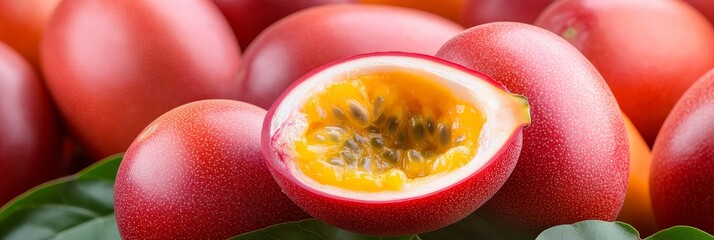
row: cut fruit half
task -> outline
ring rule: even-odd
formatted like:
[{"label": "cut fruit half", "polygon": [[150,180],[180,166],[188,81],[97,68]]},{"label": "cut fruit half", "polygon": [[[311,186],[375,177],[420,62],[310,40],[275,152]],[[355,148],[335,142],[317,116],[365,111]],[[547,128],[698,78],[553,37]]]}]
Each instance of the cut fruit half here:
[{"label": "cut fruit half", "polygon": [[263,150],[273,175],[289,197],[312,216],[339,227],[368,234],[395,235],[424,232],[437,229],[462,219],[479,207],[499,189],[513,170],[520,151],[522,128],[530,123],[528,103],[524,97],[511,94],[501,85],[484,75],[438,58],[418,54],[389,52],[358,55],[320,68],[303,77],[287,90],[270,110],[265,120],[262,138]]}]

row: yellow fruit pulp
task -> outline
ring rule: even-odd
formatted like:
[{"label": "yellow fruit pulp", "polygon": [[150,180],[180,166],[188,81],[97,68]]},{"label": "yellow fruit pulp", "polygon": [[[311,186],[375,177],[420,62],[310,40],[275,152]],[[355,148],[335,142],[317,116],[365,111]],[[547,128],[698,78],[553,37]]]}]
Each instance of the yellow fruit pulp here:
[{"label": "yellow fruit pulp", "polygon": [[307,131],[294,144],[297,167],[306,175],[320,183],[346,189],[370,192],[401,189],[404,185],[419,178],[453,170],[465,165],[475,156],[480,132],[486,119],[479,110],[453,93],[450,89],[422,76],[403,72],[387,72],[338,81],[311,96],[302,107],[301,111],[307,122]]}]

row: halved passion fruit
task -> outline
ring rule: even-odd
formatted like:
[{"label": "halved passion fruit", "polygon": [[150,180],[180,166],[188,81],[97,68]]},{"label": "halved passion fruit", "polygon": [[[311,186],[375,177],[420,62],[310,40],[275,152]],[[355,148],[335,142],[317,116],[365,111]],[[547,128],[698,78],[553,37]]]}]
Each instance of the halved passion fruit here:
[{"label": "halved passion fruit", "polygon": [[268,165],[283,191],[301,208],[314,217],[344,229],[368,234],[395,235],[424,232],[437,229],[458,221],[474,211],[493,195],[503,184],[515,166],[521,147],[521,129],[530,123],[528,104],[524,97],[511,94],[501,85],[484,75],[435,57],[406,53],[372,53],[349,58],[318,69],[300,79],[287,90],[270,110],[265,120],[262,136],[263,151],[268,160]]}]

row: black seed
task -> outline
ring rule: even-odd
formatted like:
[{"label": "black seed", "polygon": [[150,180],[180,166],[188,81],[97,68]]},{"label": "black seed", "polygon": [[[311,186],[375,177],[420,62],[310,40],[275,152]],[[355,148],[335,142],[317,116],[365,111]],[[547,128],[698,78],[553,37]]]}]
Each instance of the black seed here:
[{"label": "black seed", "polygon": [[349,139],[345,141],[344,146],[349,149],[352,150],[356,151],[360,150],[359,147],[356,142],[353,139]]},{"label": "black seed", "polygon": [[336,118],[340,119],[341,120],[345,120],[346,118],[344,112],[340,109],[336,107],[332,109],[332,111]]},{"label": "black seed", "polygon": [[412,118],[411,121],[412,129],[412,133],[415,141],[420,143],[424,140],[425,128],[423,124],[420,120],[416,118]]},{"label": "black seed", "polygon": [[345,162],[344,160],[339,158],[334,157],[330,159],[329,159],[328,163],[335,166],[345,166]]},{"label": "black seed", "polygon": [[358,134],[355,134],[354,139],[358,142],[356,143],[363,144],[367,142],[367,139],[364,137]]},{"label": "black seed", "polygon": [[429,134],[433,135],[435,131],[436,130],[434,121],[430,119],[428,120],[427,120],[426,124],[426,128]]},{"label": "black seed", "polygon": [[395,145],[399,145],[406,148],[408,145],[407,136],[405,132],[403,131],[401,131],[397,133],[397,137]]},{"label": "black seed", "polygon": [[437,127],[437,128],[439,135],[439,143],[443,146],[445,146],[449,144],[450,143],[451,135],[451,130],[444,125],[443,124],[439,124]]},{"label": "black seed", "polygon": [[366,124],[370,123],[369,122],[369,118],[367,110],[359,104],[356,100],[350,99],[349,101],[348,99],[348,104],[350,111],[352,117],[356,119],[359,123]]},{"label": "black seed", "polygon": [[424,161],[424,157],[416,150],[412,150],[414,149],[408,151],[407,156],[410,162],[414,162],[414,161],[418,162],[422,162]]},{"label": "black seed", "polygon": [[384,143],[382,139],[380,138],[372,138],[370,142],[370,145],[375,148],[378,149],[380,149],[384,147]]},{"label": "black seed", "polygon": [[398,161],[398,157],[396,153],[392,150],[390,149],[386,149],[381,155],[390,162],[395,163]]},{"label": "black seed", "polygon": [[390,132],[395,132],[399,126],[400,122],[397,118],[392,116],[387,119],[387,127]]},{"label": "black seed", "polygon": [[353,163],[357,161],[357,160],[353,153],[352,153],[348,151],[342,151],[341,154],[342,158],[348,162],[346,163]]}]

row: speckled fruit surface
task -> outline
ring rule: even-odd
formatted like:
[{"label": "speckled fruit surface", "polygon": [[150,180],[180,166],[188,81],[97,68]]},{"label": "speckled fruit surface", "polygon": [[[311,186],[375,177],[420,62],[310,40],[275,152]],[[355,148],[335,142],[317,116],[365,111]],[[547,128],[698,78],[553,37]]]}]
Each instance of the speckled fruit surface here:
[{"label": "speckled fruit surface", "polygon": [[129,148],[120,166],[115,186],[115,199],[117,223],[122,237],[126,239],[224,239],[249,231],[283,222],[306,218],[308,217],[283,194],[267,169],[260,145],[260,132],[265,110],[245,103],[227,100],[204,100],[183,105],[161,116],[147,127]]},{"label": "speckled fruit surface", "polygon": [[[374,235],[405,235],[435,230],[456,222],[472,213],[495,193],[507,179],[513,168],[520,152],[522,128],[530,122],[527,102],[520,96],[512,95],[499,84],[484,75],[435,57],[419,54],[391,52],[359,55],[323,66],[300,79],[287,90],[270,110],[264,123],[262,138],[263,151],[268,160],[268,166],[284,191],[295,203],[312,216],[330,224],[352,231]],[[332,164],[324,175],[332,174],[339,175],[336,181],[358,179],[365,175],[370,176],[354,189],[337,184],[325,184],[306,174],[311,168],[298,168],[302,154],[315,154],[292,151],[290,146],[312,130],[306,126],[321,126],[322,123],[304,122],[303,117],[311,113],[304,110],[316,102],[311,96],[318,96],[327,89],[340,83],[355,86],[361,84],[353,79],[379,79],[379,85],[364,85],[365,93],[387,86],[400,86],[392,89],[394,94],[406,93],[399,100],[412,101],[406,110],[416,124],[424,108],[431,108],[428,102],[457,96],[464,101],[455,108],[454,112],[477,112],[484,123],[475,128],[481,133],[458,140],[465,127],[479,120],[472,118],[459,118],[447,127],[454,134],[440,135],[448,140],[442,141],[449,151],[420,146],[407,138],[389,137],[391,128],[411,136],[415,125],[405,120],[389,121],[395,110],[400,115],[405,104],[388,104],[390,95],[366,95],[366,103],[381,102],[377,105],[383,111],[365,111],[360,118],[373,123],[354,126],[351,120],[335,124],[352,129],[368,129],[367,137],[371,139],[384,137],[384,143],[377,144],[354,137],[363,150],[356,150],[357,146],[342,150],[343,142],[309,145],[315,148],[323,147],[336,148],[342,156],[358,152],[357,160],[346,159],[347,164]],[[412,164],[430,163],[428,167],[432,171],[422,171],[420,175],[403,179],[392,189],[366,190],[368,184],[382,171],[372,165],[379,165],[384,153],[366,156],[362,153],[376,151],[386,148],[395,149],[400,160],[387,168],[390,175],[407,172]],[[433,85],[425,91],[439,91],[449,89],[446,93],[426,99],[420,99],[419,81],[401,87],[398,82],[418,78]],[[316,111],[318,118],[352,119],[341,114],[323,116],[320,112],[340,112],[340,102],[329,102],[331,111]],[[442,121],[451,107],[439,104],[437,129],[443,129]],[[462,160],[467,162],[455,168],[438,172],[433,169]],[[350,105],[349,109],[370,108],[372,105]],[[466,148],[462,155],[448,153]],[[321,161],[320,157],[310,157],[309,162]],[[398,73],[411,73],[407,80]],[[390,180],[383,180],[384,185],[390,184]],[[375,162],[364,167],[366,161]],[[351,101],[362,97],[345,99]],[[470,145],[461,145],[465,141]]]},{"label": "speckled fruit surface", "polygon": [[4,205],[10,199],[36,185],[54,178],[59,175],[60,160],[59,156],[60,148],[59,127],[48,93],[30,65],[17,52],[0,42],[0,206]]},{"label": "speckled fruit surface", "polygon": [[654,213],[658,223],[664,228],[676,225],[690,225],[714,234],[714,183],[714,133],[714,79],[714,68],[695,83],[682,97],[668,117],[664,124],[653,149],[653,156],[650,180],[650,188]]},{"label": "speckled fruit surface", "polygon": [[104,1],[82,0],[61,1],[47,28],[41,48],[42,66],[48,86],[70,131],[82,146],[97,160],[112,154],[125,151],[132,141],[145,126],[165,112],[188,102],[212,98],[228,98],[235,87],[239,61],[239,50],[228,25],[216,7],[209,1],[173,0],[169,8],[166,1],[157,0],[135,1],[111,0]]},{"label": "speckled fruit surface", "polygon": [[572,223],[588,219],[614,220],[622,205],[628,180],[628,146],[625,129],[617,103],[602,78],[584,56],[560,37],[540,28],[520,23],[492,23],[478,26],[468,30],[446,43],[437,56],[477,70],[504,84],[512,92],[526,96],[532,106],[532,125],[523,132],[523,149],[516,168],[499,192],[481,208],[490,218],[515,231],[524,231],[534,235],[551,226]]},{"label": "speckled fruit surface", "polygon": [[693,8],[682,1],[674,0],[633,1],[613,0],[563,0],[555,3],[543,12],[535,24],[551,31],[566,39],[585,55],[602,75],[614,94],[622,111],[630,118],[649,145],[652,145],[662,124],[676,102],[693,82],[714,66],[714,30],[709,22]]},{"label": "speckled fruit surface", "polygon": [[325,64],[347,57],[363,53],[382,51],[400,51],[433,54],[449,39],[464,29],[458,25],[441,17],[421,11],[395,7],[373,5],[342,4],[316,7],[288,16],[264,31],[245,52],[239,75],[241,92],[237,99],[268,109],[289,85],[308,72]]}]

